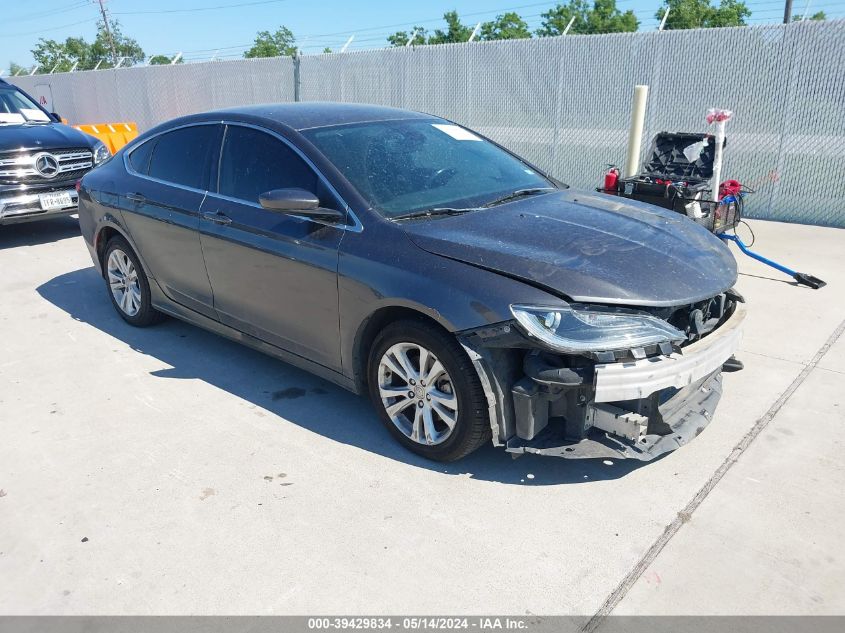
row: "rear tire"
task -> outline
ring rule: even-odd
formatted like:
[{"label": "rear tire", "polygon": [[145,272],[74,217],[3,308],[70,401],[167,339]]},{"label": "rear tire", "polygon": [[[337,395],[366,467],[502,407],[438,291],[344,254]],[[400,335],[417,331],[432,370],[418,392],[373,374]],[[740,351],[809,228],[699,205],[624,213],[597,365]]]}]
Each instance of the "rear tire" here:
[{"label": "rear tire", "polygon": [[452,335],[422,320],[403,320],[392,323],[382,330],[373,343],[368,364],[368,382],[370,397],[383,423],[403,446],[426,458],[444,462],[455,461],[475,450],[491,437],[486,398],[476,371],[467,355]]},{"label": "rear tire", "polygon": [[165,316],[152,306],[149,282],[139,259],[128,243],[123,237],[115,236],[107,243],[103,258],[103,274],[108,294],[114,307],[123,320],[136,327],[145,327],[160,322]]}]

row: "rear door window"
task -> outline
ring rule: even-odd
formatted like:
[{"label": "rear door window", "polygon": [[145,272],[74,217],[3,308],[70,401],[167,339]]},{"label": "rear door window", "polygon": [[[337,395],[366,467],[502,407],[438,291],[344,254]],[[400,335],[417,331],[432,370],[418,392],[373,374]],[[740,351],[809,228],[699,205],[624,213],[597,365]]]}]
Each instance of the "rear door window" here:
[{"label": "rear door window", "polygon": [[212,154],[216,151],[215,144],[219,142],[219,125],[194,125],[165,133],[159,136],[151,157],[148,172],[149,176],[171,183],[204,191],[208,186],[209,167]]},{"label": "rear door window", "polygon": [[225,196],[257,204],[261,194],[271,190],[285,188],[301,188],[319,195],[316,173],[299,157],[297,153],[280,140],[264,132],[251,128],[232,125],[227,127],[223,145],[219,174],[219,193]]},{"label": "rear door window", "polygon": [[138,173],[144,175],[148,175],[151,155],[158,139],[151,139],[131,151],[128,157],[129,162],[133,170]]}]

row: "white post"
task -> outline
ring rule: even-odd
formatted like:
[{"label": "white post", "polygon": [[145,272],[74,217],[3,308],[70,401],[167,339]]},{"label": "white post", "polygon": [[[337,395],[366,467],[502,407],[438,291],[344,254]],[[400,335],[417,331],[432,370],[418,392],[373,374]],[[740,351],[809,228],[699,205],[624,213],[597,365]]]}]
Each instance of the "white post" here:
[{"label": "white post", "polygon": [[175,65],[182,58],[183,52],[179,51],[175,57],[171,60],[170,65]]},{"label": "white post", "polygon": [[648,92],[648,85],[635,85],[632,106],[631,124],[629,132],[626,159],[624,173],[624,177],[632,177],[638,172],[644,123]]},{"label": "white post", "polygon": [[481,22],[478,22],[474,28],[468,40],[468,42],[472,42],[478,34],[479,31],[481,26]]},{"label": "white post", "polygon": [[34,65],[30,73],[29,72],[30,76],[34,75],[39,68],[40,68],[40,64],[35,64],[37,65]]},{"label": "white post", "polygon": [[60,65],[62,60],[60,59],[54,66],[49,73],[49,74],[53,74],[54,72],[58,67]]},{"label": "white post", "polygon": [[14,76],[18,76],[23,70],[23,68],[19,68],[14,75]]},{"label": "white post", "polygon": [[79,63],[78,59],[73,65],[69,72],[71,73],[75,71],[79,64]]},{"label": "white post", "polygon": [[419,31],[415,30],[411,33],[411,35],[405,45],[405,47],[411,46],[416,37]]},{"label": "white post", "polygon": [[658,31],[663,31],[670,11],[670,9],[668,5],[665,10],[659,26]]},{"label": "white post", "polygon": [[711,183],[711,191],[714,201],[719,202],[719,189],[721,182],[721,175],[723,159],[723,148],[725,136],[725,132],[726,120],[721,120],[716,122],[715,145],[713,168],[713,177]]},{"label": "white post", "polygon": [[340,53],[345,53],[347,49],[354,39],[354,35],[355,34],[351,35],[343,46],[340,51]]},{"label": "white post", "polygon": [[569,22],[565,28],[562,34],[562,35],[566,35],[569,31],[574,23],[575,19],[575,16],[572,16]]},{"label": "white post", "polygon": [[101,59],[100,59],[95,66],[94,71],[98,70],[103,60]]}]

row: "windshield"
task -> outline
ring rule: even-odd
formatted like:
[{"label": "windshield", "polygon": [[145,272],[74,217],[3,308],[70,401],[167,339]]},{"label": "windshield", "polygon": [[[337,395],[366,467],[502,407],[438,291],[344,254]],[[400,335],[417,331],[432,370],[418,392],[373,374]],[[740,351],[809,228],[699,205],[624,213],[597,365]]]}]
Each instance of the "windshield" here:
[{"label": "windshield", "polygon": [[306,130],[302,132],[345,176],[374,208],[388,218],[445,208],[461,210],[486,205],[520,190],[555,187],[552,183],[520,160],[462,127],[439,120],[422,120],[381,121]]},{"label": "windshield", "polygon": [[30,99],[25,95],[17,90],[6,88],[0,88],[0,125],[19,124],[30,122],[50,122],[50,118]]}]

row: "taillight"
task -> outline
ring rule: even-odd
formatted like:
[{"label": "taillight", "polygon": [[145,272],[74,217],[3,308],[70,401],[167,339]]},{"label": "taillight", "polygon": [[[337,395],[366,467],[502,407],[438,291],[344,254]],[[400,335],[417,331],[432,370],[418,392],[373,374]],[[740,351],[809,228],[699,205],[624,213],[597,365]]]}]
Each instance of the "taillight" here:
[{"label": "taillight", "polygon": [[82,181],[83,180],[79,179],[75,182],[75,188],[77,192],[80,192],[82,183]]}]

